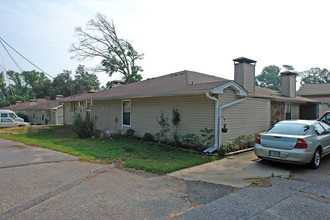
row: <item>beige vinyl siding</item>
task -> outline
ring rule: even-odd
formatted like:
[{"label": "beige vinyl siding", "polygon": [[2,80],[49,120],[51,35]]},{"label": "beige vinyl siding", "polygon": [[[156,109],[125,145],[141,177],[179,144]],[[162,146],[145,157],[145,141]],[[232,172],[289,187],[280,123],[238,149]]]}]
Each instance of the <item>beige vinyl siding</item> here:
[{"label": "beige vinyl siding", "polygon": [[291,119],[294,120],[298,119],[300,118],[299,105],[300,104],[294,104],[294,102],[291,106]]},{"label": "beige vinyl siding", "polygon": [[[31,115],[31,124],[40,124],[44,125],[45,123],[46,116],[46,112],[45,110],[41,110],[35,109],[37,110],[31,110],[30,117]],[[33,120],[33,113],[35,114],[35,118]],[[44,115],[44,120],[42,120],[42,115]],[[30,110],[29,111],[30,113]]]},{"label": "beige vinyl siding", "polygon": [[91,109],[91,118],[95,121],[95,125],[96,129],[101,130],[108,130],[112,132],[117,132],[122,129],[121,128],[121,105],[122,101],[120,100],[112,100],[108,101],[93,101]]},{"label": "beige vinyl siding", "polygon": [[[172,119],[172,109],[173,107],[179,110],[180,116],[180,120],[178,128],[178,135],[183,134],[192,133],[198,135],[200,134],[200,130],[206,127],[214,129],[214,110],[215,102],[209,99],[204,95],[193,96],[178,96],[172,97],[150,98],[131,99],[131,127],[136,131],[136,135],[141,136],[148,132],[154,135],[160,131],[160,127],[157,122],[157,117],[158,119],[163,111],[165,116],[169,118],[169,122],[172,127],[171,117]],[[168,133],[168,138],[173,139],[172,131]]]},{"label": "beige vinyl siding", "polygon": [[326,111],[330,111],[330,105],[328,104],[319,104],[319,117],[321,117]]},{"label": "beige vinyl siding", "polygon": [[64,124],[67,125],[73,125],[74,116],[74,112],[71,111],[71,102],[65,102],[63,106],[64,106]]},{"label": "beige vinyl siding", "polygon": [[[226,122],[228,130],[228,133],[221,133],[221,143],[223,143],[227,140],[232,140],[236,138],[241,135],[252,134],[260,132],[266,130],[270,128],[270,100],[262,99],[251,98],[247,98],[246,100],[240,103],[236,104],[224,109],[222,112],[222,116],[226,117]],[[219,96],[220,101],[221,105],[234,101],[236,99],[234,90],[230,89],[225,89],[225,94]],[[225,120],[221,117],[222,128]]]},{"label": "beige vinyl siding", "polygon": [[61,107],[56,110],[57,111],[58,123],[59,124],[63,124],[63,110],[64,112],[63,107]]}]

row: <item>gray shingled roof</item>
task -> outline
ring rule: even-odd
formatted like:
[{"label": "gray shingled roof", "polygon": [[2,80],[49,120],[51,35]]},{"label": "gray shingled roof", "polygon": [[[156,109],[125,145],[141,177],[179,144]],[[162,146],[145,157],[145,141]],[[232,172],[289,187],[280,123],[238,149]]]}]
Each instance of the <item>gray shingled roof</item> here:
[{"label": "gray shingled roof", "polygon": [[317,102],[317,101],[312,99],[300,96],[292,97],[288,97],[281,95],[281,92],[274,90],[269,89],[256,86],[255,89],[255,93],[251,93],[250,96],[251,97],[261,98],[272,99],[275,101],[294,102],[302,103],[311,102]]},{"label": "gray shingled roof", "polygon": [[[29,101],[21,103],[18,103],[14,105],[12,105],[13,111],[24,111],[29,108],[31,107],[33,106],[31,106]],[[41,103],[46,103],[47,101],[47,99],[45,99],[39,98],[41,99],[36,99],[37,104],[35,105],[43,104]],[[2,109],[4,109],[11,110],[10,106],[5,107],[1,108]]]},{"label": "gray shingled roof", "polygon": [[36,110],[44,110],[53,108],[62,105],[60,104],[61,100],[61,99],[57,100],[49,100],[46,102],[41,103],[36,105],[27,107],[27,109]]},{"label": "gray shingled roof", "polygon": [[[121,86],[97,92],[98,93],[88,93],[80,94],[62,99],[63,102],[80,101],[92,99],[95,100],[103,100],[123,98],[143,97],[154,96],[160,96],[170,94],[185,94],[210,91],[231,81],[223,78],[208,75],[196,72],[184,70],[184,71],[178,72],[146,80],[139,82]],[[280,92],[256,86],[256,92],[249,95],[251,97],[270,99],[277,101],[286,101],[302,103],[311,102],[317,102],[311,99],[299,96],[293,98],[282,96]]]},{"label": "gray shingled roof", "polygon": [[79,101],[91,99],[98,100],[103,100],[121,98],[139,97],[148,96],[156,96],[168,94],[182,93],[191,93],[211,90],[230,81],[223,78],[208,75],[196,72],[190,71],[185,70],[185,71],[178,72],[154,78],[148,79],[143,81],[117,87],[97,92],[98,93],[88,93],[82,94],[72,97],[63,98],[63,102],[68,101]]},{"label": "gray shingled roof", "polygon": [[330,95],[330,83],[321,83],[319,84],[305,84],[298,90],[297,94],[300,95],[304,96],[305,95]]}]

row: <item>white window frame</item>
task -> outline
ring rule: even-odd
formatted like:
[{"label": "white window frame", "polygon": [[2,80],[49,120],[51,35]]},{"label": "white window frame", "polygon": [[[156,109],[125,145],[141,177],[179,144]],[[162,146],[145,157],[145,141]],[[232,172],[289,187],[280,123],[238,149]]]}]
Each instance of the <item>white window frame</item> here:
[{"label": "white window frame", "polygon": [[[126,100],[122,100],[121,107],[121,119],[122,119],[121,121],[122,127],[131,127],[132,125],[132,116],[131,118],[132,114],[132,104],[131,99],[124,99]],[[125,102],[129,102],[130,104],[130,125],[124,125],[123,123],[124,119],[123,121],[123,114],[124,116],[123,111],[124,110],[123,107],[124,109],[123,103]]]}]

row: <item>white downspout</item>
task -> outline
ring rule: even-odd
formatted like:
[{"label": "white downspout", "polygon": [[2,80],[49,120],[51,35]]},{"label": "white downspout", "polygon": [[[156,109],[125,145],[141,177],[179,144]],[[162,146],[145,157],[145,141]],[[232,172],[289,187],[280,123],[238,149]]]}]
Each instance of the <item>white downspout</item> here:
[{"label": "white downspout", "polygon": [[206,96],[211,99],[215,101],[216,101],[215,108],[215,144],[211,147],[203,151],[203,153],[208,154],[209,154],[220,149],[221,143],[221,130],[220,132],[221,124],[221,120],[219,120],[219,118],[221,119],[222,111],[223,109],[246,100],[247,97],[237,100],[234,101],[221,106],[219,106],[219,100],[209,95],[209,93],[206,93]]},{"label": "white downspout", "polygon": [[218,149],[219,142],[219,136],[218,138],[219,133],[219,129],[218,131],[219,125],[219,100],[217,98],[213,97],[207,91],[206,95],[208,98],[215,101],[215,126],[214,130],[215,138],[215,142],[213,146],[209,148],[202,152],[208,154],[214,151]]},{"label": "white downspout", "polygon": [[[220,118],[222,114],[222,109],[226,108],[235,104],[237,104],[247,99],[247,97],[244,97],[244,98],[237,100],[234,101],[221,106],[219,106],[219,116]],[[218,142],[219,144],[217,150],[220,150],[221,142],[221,132],[219,132],[218,139],[219,137]],[[219,128],[221,128],[221,117],[220,119],[219,124]]]}]

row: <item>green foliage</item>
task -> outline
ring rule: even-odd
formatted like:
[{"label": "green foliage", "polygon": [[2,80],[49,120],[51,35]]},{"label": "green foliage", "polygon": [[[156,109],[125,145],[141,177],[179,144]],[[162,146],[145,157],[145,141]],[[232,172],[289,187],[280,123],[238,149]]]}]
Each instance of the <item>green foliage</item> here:
[{"label": "green foliage", "polygon": [[133,137],[135,132],[135,130],[131,128],[128,128],[126,131],[126,136],[129,137]]},{"label": "green foliage", "polygon": [[211,145],[214,138],[214,130],[212,129],[205,128],[200,130],[202,138],[201,143],[202,141],[203,146],[205,146],[206,147]]},{"label": "green foliage", "polygon": [[281,69],[277,66],[275,65],[272,65],[265,67],[262,71],[260,75],[256,76],[256,85],[262,87],[275,90],[280,91],[281,87],[280,70]]},{"label": "green foliage", "polygon": [[150,133],[146,132],[143,136],[143,141],[153,141],[154,139],[153,135]]},{"label": "green foliage", "polygon": [[173,125],[177,127],[180,121],[180,115],[179,110],[173,107],[172,110],[172,121]]},{"label": "green foliage", "polygon": [[95,17],[95,19],[91,19],[87,24],[85,30],[80,27],[76,27],[75,31],[78,37],[78,42],[71,45],[70,51],[75,54],[73,58],[80,60],[97,57],[102,59],[101,62],[102,67],[99,70],[107,72],[111,76],[115,73],[119,73],[123,74],[123,79],[127,84],[130,83],[140,81],[143,77],[138,73],[144,71],[141,67],[137,65],[137,61],[143,59],[143,54],[139,54],[133,47],[131,43],[124,39],[118,37],[115,27],[112,21],[110,23],[103,14],[98,13]]},{"label": "green foliage", "polygon": [[[72,72],[67,70],[63,70],[63,73],[58,74],[53,80],[52,85],[55,91],[55,95],[62,95],[65,97],[67,97],[71,95],[71,86],[73,86],[75,84],[71,76]],[[53,99],[55,98],[53,97],[52,97]]]},{"label": "green foliage", "polygon": [[80,115],[76,115],[75,120],[74,118],[73,129],[74,131],[79,138],[90,138],[94,136],[95,135],[94,124],[92,120],[86,119],[84,121]]},{"label": "green foliage", "polygon": [[198,136],[194,134],[190,133],[184,135],[180,135],[181,143],[185,146],[189,148],[201,147],[200,146],[200,142]]},{"label": "green foliage", "polygon": [[28,122],[28,120],[29,122],[28,117],[25,113],[21,112],[16,112],[16,115],[19,117],[24,119],[24,122]]},{"label": "green foliage", "polygon": [[227,140],[221,147],[227,152],[231,152],[243,149],[251,148],[254,147],[254,143],[256,135],[250,134],[248,135],[242,135],[237,138],[232,142]]},{"label": "green foliage", "polygon": [[299,72],[299,76],[301,77],[301,85],[306,84],[326,83],[330,83],[330,71],[324,68],[323,69],[316,67],[318,68],[312,68],[309,70]]},{"label": "green foliage", "polygon": [[162,140],[167,141],[167,134],[170,130],[169,118],[165,116],[163,112],[162,112],[159,119],[157,119],[157,121],[161,128],[159,133],[156,133],[157,139],[164,139]]},{"label": "green foliage", "polygon": [[96,75],[92,73],[88,73],[83,65],[79,65],[76,70],[75,79],[73,82],[74,82],[74,90],[75,94],[79,94],[87,92],[91,90],[96,90],[98,89],[100,84],[98,79]]}]

